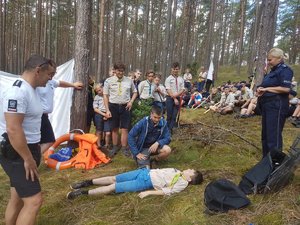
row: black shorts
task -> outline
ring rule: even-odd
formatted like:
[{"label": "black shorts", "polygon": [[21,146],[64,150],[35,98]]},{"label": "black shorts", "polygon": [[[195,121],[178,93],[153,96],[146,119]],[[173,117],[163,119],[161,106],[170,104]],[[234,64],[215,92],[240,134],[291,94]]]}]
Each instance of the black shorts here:
[{"label": "black shorts", "polygon": [[48,115],[49,114],[44,114],[42,115],[41,124],[41,139],[40,144],[49,143],[55,142],[55,137],[52,126],[49,120]]},{"label": "black shorts", "polygon": [[[40,183],[37,177],[35,177],[35,181],[31,181],[31,179],[27,180],[24,166],[24,162],[22,158],[19,158],[15,160],[11,160],[4,158],[1,154],[0,156],[0,163],[3,169],[8,176],[10,180],[10,186],[15,188],[20,198],[23,198],[32,196],[40,192],[41,192],[41,188]],[[37,166],[39,166],[41,157],[40,145],[38,144],[29,144],[28,146],[32,154],[34,159],[36,162]]]},{"label": "black shorts", "polygon": [[102,119],[105,117],[103,115],[96,113],[95,114],[95,122],[96,130],[98,131],[105,132],[109,132],[111,131],[110,124],[110,119],[106,120]]},{"label": "black shorts", "polygon": [[111,129],[119,128],[124,129],[129,129],[131,124],[131,111],[127,110],[126,107],[127,104],[117,104],[109,103],[109,108],[112,116],[111,121]]}]

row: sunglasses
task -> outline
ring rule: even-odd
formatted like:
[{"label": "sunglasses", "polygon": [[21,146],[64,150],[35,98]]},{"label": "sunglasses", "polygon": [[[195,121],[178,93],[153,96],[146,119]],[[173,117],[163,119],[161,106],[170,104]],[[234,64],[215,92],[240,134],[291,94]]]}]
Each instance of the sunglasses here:
[{"label": "sunglasses", "polygon": [[37,66],[40,67],[44,67],[42,66],[47,65],[54,66],[52,60],[49,59],[47,60],[41,64]]}]

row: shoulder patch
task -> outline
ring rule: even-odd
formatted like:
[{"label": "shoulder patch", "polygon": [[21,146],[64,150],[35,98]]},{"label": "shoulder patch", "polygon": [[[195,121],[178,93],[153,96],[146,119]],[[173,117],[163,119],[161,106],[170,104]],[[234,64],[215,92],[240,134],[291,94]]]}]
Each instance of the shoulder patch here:
[{"label": "shoulder patch", "polygon": [[20,80],[16,80],[13,84],[13,86],[21,87],[22,83],[22,81]]},{"label": "shoulder patch", "polygon": [[7,111],[13,112],[17,112],[17,100],[13,99],[9,99],[8,102],[8,106]]}]

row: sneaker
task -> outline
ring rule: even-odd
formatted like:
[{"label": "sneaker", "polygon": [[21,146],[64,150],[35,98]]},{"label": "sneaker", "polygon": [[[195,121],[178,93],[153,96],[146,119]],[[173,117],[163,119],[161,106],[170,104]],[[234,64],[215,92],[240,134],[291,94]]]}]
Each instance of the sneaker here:
[{"label": "sneaker", "polygon": [[90,180],[86,180],[76,183],[70,185],[70,188],[75,190],[78,189],[85,187],[91,186],[92,185],[92,181]]},{"label": "sneaker", "polygon": [[82,190],[78,189],[79,190],[72,191],[67,194],[67,199],[72,200],[79,196],[83,195],[83,194]]},{"label": "sneaker", "polygon": [[109,152],[109,157],[111,158],[115,156],[118,152],[120,150],[118,146],[113,146],[113,147]]},{"label": "sneaker", "polygon": [[124,156],[128,157],[129,159],[131,156],[131,152],[128,147],[122,147],[121,150]]}]

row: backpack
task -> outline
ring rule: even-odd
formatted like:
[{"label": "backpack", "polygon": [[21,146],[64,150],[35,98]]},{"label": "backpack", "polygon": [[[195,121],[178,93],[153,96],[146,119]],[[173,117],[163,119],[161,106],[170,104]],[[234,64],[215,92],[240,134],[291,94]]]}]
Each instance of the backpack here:
[{"label": "backpack", "polygon": [[273,165],[272,160],[270,154],[268,154],[260,161],[245,174],[239,184],[239,188],[246,194],[250,194],[263,193],[266,185],[270,176],[273,171]]},{"label": "backpack", "polygon": [[228,180],[224,179],[220,179],[211,182],[206,186],[204,194],[204,202],[207,208],[208,209],[215,212],[226,212],[229,210],[242,208],[250,204],[250,201],[244,193],[239,188],[239,187],[232,182]]}]

